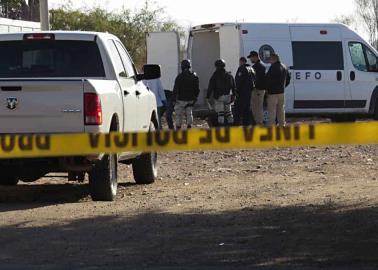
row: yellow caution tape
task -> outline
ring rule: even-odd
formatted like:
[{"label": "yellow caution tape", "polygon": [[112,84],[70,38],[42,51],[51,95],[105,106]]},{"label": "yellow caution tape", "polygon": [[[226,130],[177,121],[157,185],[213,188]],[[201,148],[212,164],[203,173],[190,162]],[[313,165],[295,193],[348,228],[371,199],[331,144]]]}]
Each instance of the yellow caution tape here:
[{"label": "yellow caution tape", "polygon": [[245,149],[308,146],[378,144],[378,121],[368,123],[338,124],[314,124],[294,125],[283,128],[224,128],[204,130],[174,131],[164,131],[153,133],[132,133],[124,134],[120,133],[102,134],[63,134],[41,135],[0,135],[0,158],[56,157],[65,156],[82,156],[95,155],[100,153],[147,152],[189,151],[208,150],[228,150]]}]

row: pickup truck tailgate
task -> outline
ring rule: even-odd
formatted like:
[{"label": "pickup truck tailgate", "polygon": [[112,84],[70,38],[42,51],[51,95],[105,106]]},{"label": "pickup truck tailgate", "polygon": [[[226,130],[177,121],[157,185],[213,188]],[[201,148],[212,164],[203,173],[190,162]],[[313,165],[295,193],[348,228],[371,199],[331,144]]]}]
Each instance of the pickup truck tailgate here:
[{"label": "pickup truck tailgate", "polygon": [[72,133],[84,131],[83,100],[84,84],[84,80],[13,80],[0,80],[0,133]]}]

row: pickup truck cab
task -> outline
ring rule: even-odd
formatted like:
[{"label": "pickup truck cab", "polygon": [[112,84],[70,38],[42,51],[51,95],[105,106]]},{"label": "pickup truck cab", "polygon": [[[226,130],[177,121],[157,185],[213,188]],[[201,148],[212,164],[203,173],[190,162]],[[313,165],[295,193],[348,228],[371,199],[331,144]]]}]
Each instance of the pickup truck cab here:
[{"label": "pickup truck cab", "polygon": [[[154,94],[146,88],[142,82],[146,77],[150,79],[159,77],[154,68],[145,68],[145,74],[138,74],[134,65],[126,49],[119,39],[112,34],[91,32],[72,32],[58,31],[51,32],[0,34],[0,134],[92,133],[152,131],[158,128],[156,101]],[[0,185],[16,185],[18,181],[33,182],[51,172],[68,172],[69,180],[83,181],[85,174],[89,173],[90,193],[94,200],[111,201],[115,199],[118,179],[118,163],[132,164],[135,181],[141,184],[153,183],[157,175],[157,153],[139,154],[122,153],[117,155],[107,155],[60,158],[47,158],[0,160]]]}]

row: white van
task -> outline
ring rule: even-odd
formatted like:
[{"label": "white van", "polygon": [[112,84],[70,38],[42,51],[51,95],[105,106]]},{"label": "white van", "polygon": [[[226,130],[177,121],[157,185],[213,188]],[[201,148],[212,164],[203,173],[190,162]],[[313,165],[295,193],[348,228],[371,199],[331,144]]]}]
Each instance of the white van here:
[{"label": "white van", "polygon": [[34,22],[19,20],[15,20],[4,18],[0,18],[0,33],[9,33],[22,32],[26,32],[39,31],[40,29],[40,23],[38,22]]},{"label": "white van", "polygon": [[[239,57],[248,55],[253,50],[259,52],[262,62],[269,68],[270,55],[274,52],[280,54],[283,63],[289,67],[292,75],[292,82],[286,91],[286,108],[288,114],[311,115],[330,115],[335,117],[352,116],[373,116],[378,120],[378,52],[371,46],[358,34],[343,24],[277,24],[255,23],[219,23],[192,27],[189,36],[188,49],[187,53],[193,64],[193,69],[198,75],[200,79],[201,94],[197,106],[197,110],[205,109],[205,98],[209,80],[214,68],[215,59],[222,58],[226,60],[228,70],[235,74],[238,67]],[[147,38],[148,63],[153,64],[161,64],[163,69],[163,82],[166,88],[173,88],[173,79],[179,71],[179,40],[176,33],[148,33]]]}]

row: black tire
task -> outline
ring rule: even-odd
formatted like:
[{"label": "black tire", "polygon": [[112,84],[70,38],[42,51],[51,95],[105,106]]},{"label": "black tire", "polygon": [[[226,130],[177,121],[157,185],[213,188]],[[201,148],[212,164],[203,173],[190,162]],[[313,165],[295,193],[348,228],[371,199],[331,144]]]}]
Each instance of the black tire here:
[{"label": "black tire", "polygon": [[117,155],[105,155],[102,160],[95,164],[94,168],[89,174],[89,182],[90,194],[93,201],[114,201],[116,197],[118,184],[118,162]]},{"label": "black tire", "polygon": [[0,176],[0,186],[16,186],[18,184],[19,180],[15,177],[4,175],[5,176]]},{"label": "black tire", "polygon": [[331,118],[332,122],[339,123],[346,123],[350,122],[351,123],[356,122],[357,118],[353,115],[337,115],[339,116],[334,116]]},{"label": "black tire", "polygon": [[374,120],[377,120],[378,122],[378,100],[377,98],[375,109],[374,115],[373,116]]},{"label": "black tire", "polygon": [[[132,164],[134,179],[136,183],[141,185],[152,184],[156,181],[158,171],[157,164],[158,155],[155,151],[154,153],[145,153],[138,157],[133,160]],[[158,126],[155,122],[151,122],[150,127],[150,132],[156,130]]]}]

